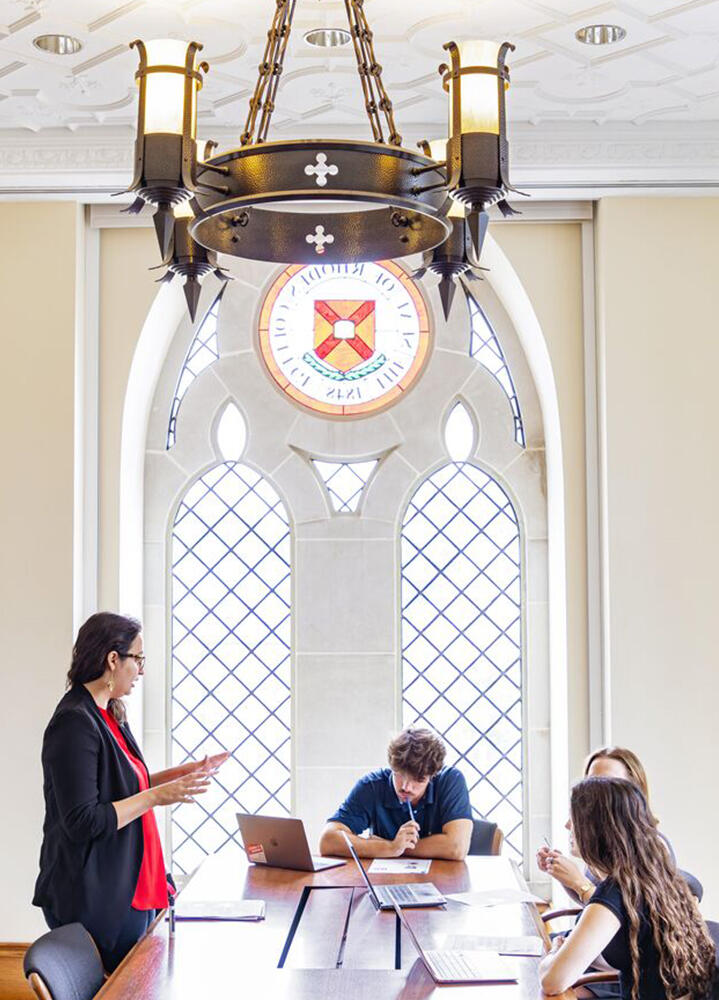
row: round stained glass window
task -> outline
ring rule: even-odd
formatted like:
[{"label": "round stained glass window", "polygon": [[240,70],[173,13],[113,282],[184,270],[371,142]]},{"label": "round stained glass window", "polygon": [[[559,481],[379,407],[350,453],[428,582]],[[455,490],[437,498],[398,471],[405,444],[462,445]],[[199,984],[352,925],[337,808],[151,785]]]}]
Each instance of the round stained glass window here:
[{"label": "round stained glass window", "polygon": [[348,417],[372,413],[398,400],[417,379],[428,358],[431,341],[427,305],[408,273],[394,261],[372,263],[291,265],[274,281],[262,305],[259,327],[259,352],[272,379],[283,392],[305,407],[324,414]]}]

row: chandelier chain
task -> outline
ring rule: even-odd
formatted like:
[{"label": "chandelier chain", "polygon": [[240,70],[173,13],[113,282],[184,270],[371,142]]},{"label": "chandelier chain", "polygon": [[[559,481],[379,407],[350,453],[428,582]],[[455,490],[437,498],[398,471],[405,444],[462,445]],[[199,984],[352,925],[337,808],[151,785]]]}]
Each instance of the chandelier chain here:
[{"label": "chandelier chain", "polygon": [[[288,44],[297,0],[277,0],[272,22],[267,34],[267,40],[254,91],[250,101],[245,127],[240,140],[242,146],[266,142]],[[377,62],[373,45],[373,35],[366,18],[363,6],[364,0],[344,0],[345,7],[367,114],[375,141],[385,142],[381,116],[384,116],[389,134],[388,143],[401,147],[402,138],[396,128],[392,105],[382,80],[382,66]]]},{"label": "chandelier chain", "polygon": [[[272,113],[275,106],[275,100],[291,30],[296,0],[276,0],[276,7],[272,23],[268,31],[263,59],[259,67],[259,75],[249,105],[249,109],[244,131],[240,141],[242,146],[266,141]],[[259,126],[256,119],[261,110]]]},{"label": "chandelier chain", "polygon": [[373,44],[373,34],[369,27],[364,11],[364,0],[344,0],[349,25],[354,47],[358,71],[365,101],[365,106],[375,141],[384,142],[380,112],[384,115],[389,133],[388,143],[392,145],[401,146],[402,136],[398,133],[394,119],[392,103],[387,93],[382,80],[382,68],[375,56]]}]

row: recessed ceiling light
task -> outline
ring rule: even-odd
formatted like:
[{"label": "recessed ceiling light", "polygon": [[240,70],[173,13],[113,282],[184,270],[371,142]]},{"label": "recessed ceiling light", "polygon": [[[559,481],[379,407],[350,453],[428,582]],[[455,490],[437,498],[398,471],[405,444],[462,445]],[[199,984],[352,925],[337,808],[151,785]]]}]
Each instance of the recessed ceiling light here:
[{"label": "recessed ceiling light", "polygon": [[600,24],[595,24],[580,28],[574,33],[577,40],[585,44],[594,45],[605,45],[615,43],[623,40],[626,36],[626,30],[620,26],[616,25]]},{"label": "recessed ceiling light", "polygon": [[306,31],[303,37],[306,43],[313,46],[320,47],[340,47],[348,44],[351,40],[351,36],[348,30],[340,28],[319,28]]},{"label": "recessed ceiling light", "polygon": [[83,46],[80,40],[72,36],[61,34],[47,34],[36,37],[33,41],[33,45],[40,50],[56,55],[70,55],[75,54],[81,50]]}]

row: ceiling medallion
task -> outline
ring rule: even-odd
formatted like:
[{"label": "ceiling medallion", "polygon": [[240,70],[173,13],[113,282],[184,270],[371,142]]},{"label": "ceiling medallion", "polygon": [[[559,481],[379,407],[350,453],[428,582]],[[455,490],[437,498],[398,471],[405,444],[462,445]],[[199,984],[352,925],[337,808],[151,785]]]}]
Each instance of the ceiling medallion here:
[{"label": "ceiling medallion", "polygon": [[147,202],[155,207],[154,222],[164,261],[172,256],[176,207],[191,201],[194,219],[189,222],[189,236],[211,252],[273,262],[299,264],[334,264],[392,259],[431,251],[452,239],[456,228],[448,213],[454,201],[466,207],[466,228],[478,261],[489,207],[496,202],[506,215],[512,211],[504,200],[509,190],[504,93],[510,79],[504,58],[513,45],[487,42],[447,43],[451,64],[439,67],[449,99],[449,138],[437,158],[402,146],[361,0],[343,0],[372,139],[363,142],[348,139],[267,141],[297,0],[277,0],[239,148],[211,155],[197,148],[197,96],[209,64],[196,61],[202,45],[168,40],[132,43],[141,57],[136,79],[140,89],[134,177],[129,189],[139,196],[128,211],[136,212]]}]

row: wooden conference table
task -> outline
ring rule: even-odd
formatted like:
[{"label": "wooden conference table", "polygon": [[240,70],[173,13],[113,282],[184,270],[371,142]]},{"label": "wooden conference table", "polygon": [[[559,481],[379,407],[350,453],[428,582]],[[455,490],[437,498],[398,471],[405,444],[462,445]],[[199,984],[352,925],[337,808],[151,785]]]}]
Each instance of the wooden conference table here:
[{"label": "wooden conference table", "polygon": [[[317,874],[248,865],[243,851],[233,846],[207,859],[184,891],[197,900],[264,899],[267,919],[260,922],[177,922],[174,938],[169,936],[167,920],[160,918],[96,995],[103,1000],[197,1000],[201,998],[249,997],[270,1000],[420,1000],[460,997],[467,1000],[536,1000],[541,997],[537,958],[513,958],[519,973],[518,983],[509,985],[438,987],[430,977],[393,912],[375,912],[353,862]],[[488,907],[468,906],[450,900],[446,908],[404,910],[418,938],[426,948],[472,948],[472,936],[541,936],[548,948],[548,938],[534,904],[514,903]],[[444,894],[498,888],[525,888],[522,878],[505,857],[470,857],[464,862],[433,861],[428,875],[376,876],[376,884],[431,880]],[[288,949],[288,939],[294,924],[295,932]]]}]

